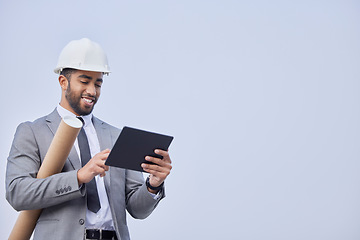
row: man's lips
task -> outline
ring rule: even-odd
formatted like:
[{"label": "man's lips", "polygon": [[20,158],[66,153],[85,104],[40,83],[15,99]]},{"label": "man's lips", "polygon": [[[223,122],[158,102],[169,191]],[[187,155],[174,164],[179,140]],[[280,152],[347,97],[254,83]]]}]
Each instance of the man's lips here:
[{"label": "man's lips", "polygon": [[95,98],[87,97],[82,97],[82,99],[87,106],[92,106],[94,104],[95,100]]}]

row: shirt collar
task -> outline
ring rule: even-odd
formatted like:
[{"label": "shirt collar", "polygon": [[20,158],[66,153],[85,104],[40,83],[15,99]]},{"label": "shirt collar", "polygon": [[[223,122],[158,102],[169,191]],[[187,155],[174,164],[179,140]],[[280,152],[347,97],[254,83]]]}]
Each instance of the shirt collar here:
[{"label": "shirt collar", "polygon": [[[76,116],[78,115],[76,115],[63,107],[59,104],[58,104],[56,109],[60,116],[62,118],[66,116],[78,117]],[[82,116],[81,116],[83,119],[85,123],[84,126],[85,127],[89,124],[91,124],[91,120],[93,115],[91,112],[90,114]]]}]

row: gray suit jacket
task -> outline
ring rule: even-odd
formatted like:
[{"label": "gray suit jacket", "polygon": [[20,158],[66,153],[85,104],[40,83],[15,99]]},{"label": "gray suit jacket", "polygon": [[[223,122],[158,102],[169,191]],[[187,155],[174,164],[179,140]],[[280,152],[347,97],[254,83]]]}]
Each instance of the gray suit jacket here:
[{"label": "gray suit jacket", "polygon": [[[46,239],[61,240],[67,239],[74,240],[83,239],[85,226],[86,202],[85,186],[79,188],[77,180],[77,170],[81,167],[79,158],[74,147],[72,149],[61,173],[42,179],[36,179],[37,173],[48,149],[61,120],[59,115],[55,109],[51,114],[31,122],[26,122],[19,125],[16,131],[8,159],[6,175],[6,198],[15,210],[44,209],[37,223],[34,233],[34,240]],[[135,218],[144,219],[151,213],[164,195],[164,191],[160,192],[162,196],[156,201],[148,192],[143,177],[140,172],[111,167],[104,179],[106,190],[109,200],[112,216],[119,239],[124,240],[130,239],[126,221],[126,210]],[[94,117],[93,123],[97,133],[101,150],[112,148],[119,134],[120,130]]]}]

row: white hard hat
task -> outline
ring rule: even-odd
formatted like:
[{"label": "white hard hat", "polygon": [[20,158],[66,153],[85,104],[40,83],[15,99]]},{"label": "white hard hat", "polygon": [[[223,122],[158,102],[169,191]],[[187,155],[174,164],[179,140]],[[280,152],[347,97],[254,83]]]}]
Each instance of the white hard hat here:
[{"label": "white hard hat", "polygon": [[59,74],[63,69],[67,68],[71,68],[81,70],[98,72],[102,72],[106,74],[110,73],[110,69],[108,64],[107,57],[104,51],[99,44],[92,41],[86,38],[83,38],[79,40],[74,40],[68,43],[63,49],[59,57],[57,66],[54,70],[55,73]]}]

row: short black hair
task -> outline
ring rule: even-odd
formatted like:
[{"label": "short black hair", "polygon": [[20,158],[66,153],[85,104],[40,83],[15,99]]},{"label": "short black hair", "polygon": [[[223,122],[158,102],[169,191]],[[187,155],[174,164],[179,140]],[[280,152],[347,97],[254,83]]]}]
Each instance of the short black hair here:
[{"label": "short black hair", "polygon": [[78,70],[71,68],[65,68],[61,70],[60,75],[62,75],[66,77],[68,81],[70,81],[71,75]]}]

